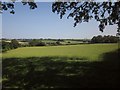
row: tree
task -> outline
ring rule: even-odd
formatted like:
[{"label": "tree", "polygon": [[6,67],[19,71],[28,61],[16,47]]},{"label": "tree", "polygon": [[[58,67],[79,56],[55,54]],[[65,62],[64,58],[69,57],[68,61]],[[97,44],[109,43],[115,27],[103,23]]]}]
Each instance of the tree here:
[{"label": "tree", "polygon": [[11,40],[11,42],[7,42],[2,40],[1,44],[2,46],[2,52],[5,52],[9,50],[18,48],[20,46],[17,40],[16,39],[12,39],[14,40]]},{"label": "tree", "polygon": [[70,13],[69,13],[67,18],[73,17],[72,18],[74,19],[75,23],[74,22],[74,27],[79,23],[85,22],[89,22],[93,17],[96,21],[100,22],[99,27],[100,31],[104,32],[103,31],[103,30],[105,27],[105,26],[109,24],[110,25],[112,25],[117,24],[118,28],[118,32],[120,32],[120,1],[118,2],[57,2],[53,3],[52,8],[52,9],[55,14],[56,11],[58,15],[59,13],[61,20],[62,18],[66,13],[68,11],[70,11]]},{"label": "tree", "polygon": [[10,44],[9,42],[2,41],[1,44],[2,48],[2,52],[5,52],[11,49]]},{"label": "tree", "polygon": [[42,40],[34,39],[30,41],[29,44],[31,46],[46,46],[46,43],[41,41]]},{"label": "tree", "polygon": [[11,42],[11,47],[13,47],[15,49],[19,47],[20,46],[19,42],[15,39],[12,39]]},{"label": "tree", "polygon": [[[99,30],[103,32],[104,29],[106,25],[112,25],[117,24],[118,28],[118,30],[116,31],[118,31],[117,35],[120,35],[120,1],[118,0],[117,1],[119,2],[111,2],[111,0],[108,1],[110,2],[96,2],[93,0],[87,0],[79,2],[62,2],[62,1],[63,0],[59,0],[57,1],[61,1],[61,2],[54,2],[52,5],[52,10],[55,14],[56,11],[58,15],[59,13],[61,20],[63,16],[67,13],[68,13],[68,17],[67,18],[73,17],[71,18],[73,18],[75,22],[74,23],[74,27],[79,23],[85,22],[89,22],[90,20],[94,18],[95,20],[99,22]],[[2,3],[1,1],[2,8],[1,6],[2,10],[8,10],[8,8],[11,9],[10,13],[14,14],[14,3],[17,0],[11,0],[14,2],[9,3]],[[34,9],[37,8],[37,4],[33,1],[35,0],[22,0],[23,5],[29,5],[30,9]],[[70,11],[70,13],[67,12]],[[93,2],[88,2],[91,1]]]},{"label": "tree", "polygon": [[[14,9],[14,5],[16,0],[11,0],[11,2],[1,2],[0,0],[0,12],[5,11],[3,10],[7,11],[5,10],[10,10],[10,13],[13,14],[15,13]],[[37,4],[33,1],[35,0],[21,0],[22,4],[24,5],[28,5],[30,9],[34,9],[37,8]]]},{"label": "tree", "polygon": [[109,36],[111,35],[105,36],[97,35],[99,36],[95,36],[91,39],[91,43],[117,43],[119,39],[117,38],[119,37],[113,36]]},{"label": "tree", "polygon": [[57,41],[56,43],[57,45],[61,45],[60,41]]}]

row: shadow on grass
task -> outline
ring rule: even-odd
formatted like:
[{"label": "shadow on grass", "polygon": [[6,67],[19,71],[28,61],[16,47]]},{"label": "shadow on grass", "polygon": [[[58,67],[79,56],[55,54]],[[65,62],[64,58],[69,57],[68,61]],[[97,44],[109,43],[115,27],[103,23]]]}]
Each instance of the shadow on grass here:
[{"label": "shadow on grass", "polygon": [[113,88],[120,87],[119,84],[119,75],[120,77],[119,66],[120,62],[118,58],[118,51],[113,51],[115,52],[104,53],[106,54],[102,55],[103,59],[102,61],[91,62],[84,59],[86,58],[81,58],[73,57],[75,58],[61,57],[40,57],[22,58],[13,58],[3,59],[2,65],[3,65],[3,89],[8,88],[18,88],[21,90],[37,90],[41,88],[89,88],[106,87]]}]

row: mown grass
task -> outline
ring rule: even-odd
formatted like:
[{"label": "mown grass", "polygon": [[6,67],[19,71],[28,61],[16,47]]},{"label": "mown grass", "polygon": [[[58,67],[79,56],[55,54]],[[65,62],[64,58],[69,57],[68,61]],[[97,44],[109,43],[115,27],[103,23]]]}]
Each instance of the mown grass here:
[{"label": "mown grass", "polygon": [[60,46],[53,46],[37,47],[28,47],[20,48],[13,50],[7,52],[2,54],[3,58],[9,58],[16,57],[20,58],[33,57],[38,57],[51,56],[55,56],[70,57],[77,57],[86,58],[90,60],[97,60],[101,54],[107,52],[115,50],[119,47],[118,46],[117,44],[84,44],[86,45],[82,44],[84,45],[76,45]]}]

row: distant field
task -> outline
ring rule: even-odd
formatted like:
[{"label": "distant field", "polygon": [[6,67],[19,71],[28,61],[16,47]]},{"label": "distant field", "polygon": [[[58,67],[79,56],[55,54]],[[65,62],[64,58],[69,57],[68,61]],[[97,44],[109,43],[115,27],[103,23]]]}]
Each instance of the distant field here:
[{"label": "distant field", "polygon": [[86,45],[82,44],[84,45],[76,45],[60,46],[53,46],[37,47],[26,47],[20,48],[13,50],[7,52],[2,54],[2,57],[5,58],[10,58],[17,57],[21,58],[32,57],[39,57],[52,56],[73,57],[77,57],[86,58],[90,60],[97,60],[100,56],[101,55],[104,53],[116,50],[118,47],[118,45],[116,44],[84,44]]}]

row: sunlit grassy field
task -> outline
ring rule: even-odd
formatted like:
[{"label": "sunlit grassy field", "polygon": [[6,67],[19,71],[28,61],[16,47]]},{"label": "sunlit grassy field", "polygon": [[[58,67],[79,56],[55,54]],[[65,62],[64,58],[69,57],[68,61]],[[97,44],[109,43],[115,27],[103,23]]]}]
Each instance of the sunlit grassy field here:
[{"label": "sunlit grassy field", "polygon": [[32,57],[39,57],[52,56],[73,57],[77,57],[86,58],[90,60],[97,60],[100,56],[101,55],[104,53],[116,50],[118,48],[118,44],[84,44],[86,45],[82,44],[84,45],[76,45],[60,46],[53,46],[37,47],[26,47],[20,48],[13,50],[7,52],[2,54],[2,57],[5,58],[12,58],[17,57],[21,58]]},{"label": "sunlit grassy field", "polygon": [[61,46],[31,47],[27,47],[15,49],[7,52],[3,53],[2,66],[2,84],[3,89],[10,89],[17,88],[21,90],[39,90],[42,88],[102,88],[100,87],[106,88],[110,88],[110,87],[114,88],[119,87],[119,78],[120,74],[119,69],[119,63],[120,63],[118,54],[119,56],[120,48],[118,51],[118,45],[116,44],[84,44],[86,45],[81,45]]}]

